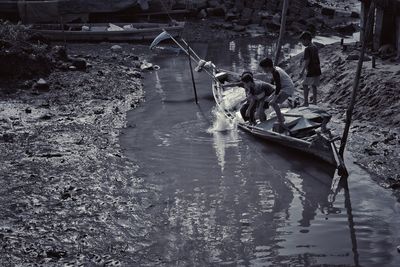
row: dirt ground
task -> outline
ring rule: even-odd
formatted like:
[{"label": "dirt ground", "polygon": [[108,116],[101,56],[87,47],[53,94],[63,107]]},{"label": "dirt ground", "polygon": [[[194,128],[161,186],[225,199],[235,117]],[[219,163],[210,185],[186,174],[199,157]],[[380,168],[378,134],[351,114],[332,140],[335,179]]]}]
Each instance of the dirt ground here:
[{"label": "dirt ground", "polygon": [[35,88],[34,83],[39,77],[24,81],[18,80],[2,83],[0,98],[0,151],[0,179],[2,186],[0,190],[0,237],[1,243],[0,266],[11,266],[37,263],[43,266],[79,265],[114,266],[125,265],[141,258],[141,250],[149,245],[145,237],[151,226],[146,214],[146,207],[150,206],[149,199],[156,190],[147,187],[136,174],[137,167],[126,159],[118,146],[119,128],[127,126],[125,119],[127,111],[135,107],[144,97],[141,76],[140,63],[143,58],[136,50],[137,46],[119,44],[123,47],[115,52],[111,51],[112,44],[68,45],[68,54],[75,58],[83,58],[88,66],[80,71],[73,68],[57,69],[48,76],[43,76],[50,88]]},{"label": "dirt ground", "polygon": [[[358,95],[347,149],[354,155],[360,165],[380,178],[377,182],[388,188],[400,188],[400,168],[398,164],[400,160],[400,117],[398,113],[400,109],[400,96],[399,92],[400,74],[400,62],[390,59],[383,60],[377,57],[376,68],[372,68],[371,59],[371,53],[366,58],[361,77],[359,94]],[[320,103],[329,108],[334,117],[335,127],[335,133],[341,136],[345,118],[345,112],[350,101],[354,78],[358,62],[357,58],[360,48],[354,43],[346,45],[345,52],[340,44],[327,45],[319,50],[322,69],[322,82],[320,88],[321,95],[319,97]],[[301,55],[292,58],[283,64],[294,79],[297,88],[301,88],[301,82],[299,78]],[[298,92],[301,97],[302,92]]]}]

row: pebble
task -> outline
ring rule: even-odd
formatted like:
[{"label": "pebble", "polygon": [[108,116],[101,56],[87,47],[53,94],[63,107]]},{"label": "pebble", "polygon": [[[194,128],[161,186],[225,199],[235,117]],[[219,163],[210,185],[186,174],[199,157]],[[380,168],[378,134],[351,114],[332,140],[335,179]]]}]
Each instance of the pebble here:
[{"label": "pebble", "polygon": [[122,47],[118,45],[113,45],[111,48],[112,51],[117,52],[122,51]]},{"label": "pebble", "polygon": [[42,78],[41,78],[36,82],[35,87],[39,90],[48,90],[49,88],[49,84]]}]

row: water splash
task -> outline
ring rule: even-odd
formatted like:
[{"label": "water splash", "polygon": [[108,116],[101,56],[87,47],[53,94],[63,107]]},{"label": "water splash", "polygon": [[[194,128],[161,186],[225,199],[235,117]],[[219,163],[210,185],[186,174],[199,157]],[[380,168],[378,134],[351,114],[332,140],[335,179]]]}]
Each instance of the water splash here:
[{"label": "water splash", "polygon": [[216,107],[210,112],[212,112],[213,118],[213,123],[211,127],[207,130],[208,133],[212,133],[228,131],[235,130],[237,129],[237,121],[236,119],[232,120],[226,117],[224,113],[219,109]]}]

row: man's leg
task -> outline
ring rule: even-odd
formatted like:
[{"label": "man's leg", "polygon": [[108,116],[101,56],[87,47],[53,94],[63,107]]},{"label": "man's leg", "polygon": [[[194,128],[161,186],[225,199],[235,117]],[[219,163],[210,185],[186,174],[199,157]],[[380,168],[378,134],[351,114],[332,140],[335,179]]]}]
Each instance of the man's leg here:
[{"label": "man's leg", "polygon": [[312,86],[313,92],[313,104],[316,105],[317,105],[317,86],[315,85]]},{"label": "man's leg", "polygon": [[256,116],[257,107],[257,103],[255,103],[250,111],[250,122],[254,124],[256,123],[255,114]]},{"label": "man's leg", "polygon": [[261,122],[266,120],[265,108],[264,105],[265,107],[265,102],[266,101],[262,100],[258,103],[258,106],[257,111],[258,117]]},{"label": "man's leg", "polygon": [[304,100],[304,104],[302,105],[307,106],[309,105],[309,88],[308,86],[303,84]]},{"label": "man's leg", "polygon": [[278,122],[281,124],[283,124],[285,120],[281,112],[279,105],[275,102],[271,103],[271,105],[275,112],[277,117]]},{"label": "man's leg", "polygon": [[250,119],[247,117],[246,116],[246,112],[249,105],[246,101],[245,105],[244,103],[240,109],[240,113],[244,121],[246,121]]}]

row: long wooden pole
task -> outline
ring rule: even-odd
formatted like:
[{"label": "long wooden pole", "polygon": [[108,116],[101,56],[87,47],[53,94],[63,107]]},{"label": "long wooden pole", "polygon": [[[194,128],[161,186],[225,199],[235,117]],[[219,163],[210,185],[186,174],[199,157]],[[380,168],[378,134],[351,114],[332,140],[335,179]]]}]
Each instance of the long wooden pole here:
[{"label": "long wooden pole", "polygon": [[[346,112],[346,122],[344,130],[341,141],[339,152],[340,155],[343,159],[343,156],[348,137],[350,126],[352,121],[352,117],[355,105],[357,95],[359,87],[359,82],[365,54],[366,46],[367,42],[365,37],[362,42],[362,46],[361,49],[357,68],[356,73],[353,84],[353,90],[351,96],[351,100],[348,108]],[[364,34],[362,36],[369,36],[370,31],[372,27],[371,23],[375,13],[375,2],[376,1],[372,0],[367,17],[367,21],[365,26],[362,30]]]},{"label": "long wooden pole", "polygon": [[348,183],[348,179],[342,179],[344,191],[345,200],[344,203],[346,209],[349,228],[350,232],[350,236],[352,245],[353,258],[355,266],[360,266],[359,261],[358,245],[357,242],[355,226],[354,219],[352,212],[352,208],[350,194]]},{"label": "long wooden pole", "polygon": [[288,7],[289,3],[289,0],[284,0],[283,4],[281,21],[280,30],[277,46],[276,51],[274,62],[275,65],[278,65],[279,61],[280,53],[281,53],[281,49],[283,38],[285,31],[287,12]]},{"label": "long wooden pole", "polygon": [[191,60],[191,50],[189,44],[187,43],[188,58],[190,71],[191,75],[192,82],[194,91],[195,99],[196,104],[198,104],[197,90],[196,88],[193,72]]}]

